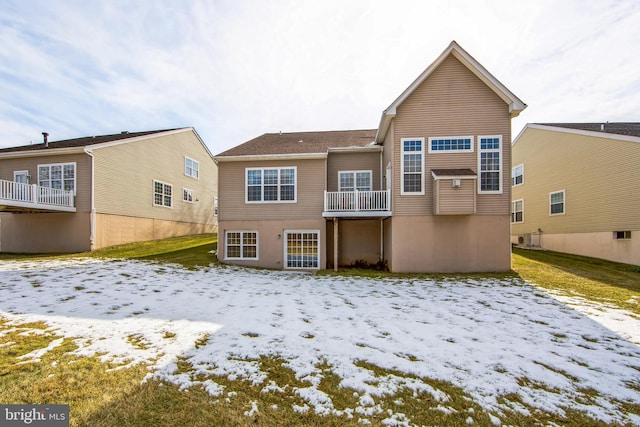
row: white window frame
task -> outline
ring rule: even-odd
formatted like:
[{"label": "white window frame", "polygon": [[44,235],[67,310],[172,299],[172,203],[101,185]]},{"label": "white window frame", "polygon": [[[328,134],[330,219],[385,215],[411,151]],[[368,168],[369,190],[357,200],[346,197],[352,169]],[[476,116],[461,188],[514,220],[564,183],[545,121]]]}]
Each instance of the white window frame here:
[{"label": "white window frame", "polygon": [[[478,188],[477,190],[479,194],[503,194],[503,165],[502,167],[503,159],[503,142],[502,135],[479,135],[477,138],[477,153],[478,151],[477,159],[478,177],[477,182]],[[499,157],[498,162],[498,170],[487,171],[483,171],[481,166],[482,164],[482,153],[498,153]],[[498,190],[482,190],[482,177],[483,173],[487,173],[490,172],[498,172]],[[492,139],[497,137],[498,141],[498,148],[482,149],[482,139]]]},{"label": "white window frame", "polygon": [[[173,185],[159,180],[157,180],[153,179],[153,186],[152,190],[153,195],[152,198],[153,206],[158,207],[169,208],[169,209],[173,208]],[[156,192],[156,183],[161,185],[163,186],[163,190],[162,194],[163,198],[163,203],[161,204],[157,204],[156,201],[156,194],[161,194]],[[165,205],[164,202],[164,197],[167,197],[164,193],[164,191],[165,187],[169,187],[171,189],[171,193],[170,198],[171,196],[171,202],[170,206]]]},{"label": "white window frame", "polygon": [[[298,175],[297,170],[297,166],[286,166],[282,167],[269,167],[245,168],[245,204],[278,203],[297,203],[297,187],[298,189],[297,181]],[[277,200],[264,200],[264,190],[265,186],[264,181],[264,172],[268,170],[277,170],[278,172],[277,192],[278,198]],[[293,200],[280,200],[282,183],[281,182],[281,170],[293,170],[294,178],[293,187]],[[261,171],[261,181],[260,185],[261,189],[261,200],[249,200],[249,171],[255,171],[257,170]]]},{"label": "white window frame", "polygon": [[[455,153],[465,153],[474,152],[474,136],[444,136],[440,137],[428,137],[428,153],[435,153],[433,154],[442,153],[448,153],[446,154]],[[466,140],[466,139],[470,140],[470,149],[462,149],[436,150],[432,149],[432,143],[436,141],[447,140]]]},{"label": "white window frame", "polygon": [[[373,177],[372,170],[348,170],[344,171],[338,171],[338,190],[341,192],[346,191],[344,192],[353,191],[358,189],[358,191],[372,191],[373,185],[372,181]],[[353,174],[353,181],[354,185],[353,189],[349,190],[343,190],[342,181],[342,174]],[[367,174],[369,183],[368,189],[360,190],[357,185],[357,174]]]},{"label": "white window frame", "polygon": [[51,182],[51,167],[58,166],[62,167],[62,188],[64,191],[64,180],[65,182],[64,173],[64,166],[73,166],[74,173],[73,182],[73,194],[76,195],[77,187],[77,162],[67,162],[65,163],[60,163],[38,164],[37,167],[37,178],[38,186],[51,188],[50,186],[46,186],[42,185],[40,178],[40,169],[46,167],[49,169],[49,177],[48,181]]},{"label": "white window frame", "polygon": [[[257,230],[225,230],[224,239],[225,256],[225,260],[259,260],[259,234]],[[229,234],[235,234],[239,233],[240,235],[239,244],[234,246],[239,246],[240,250],[240,257],[230,257],[228,254],[229,240],[228,242]],[[244,244],[244,234],[255,234],[255,244]],[[244,256],[245,252],[244,247],[251,247],[255,246],[255,257]]]},{"label": "white window frame", "polygon": [[[401,195],[425,195],[425,138],[401,138],[400,155],[401,164],[400,173],[400,177]],[[405,191],[405,182],[404,178],[405,172],[405,151],[404,146],[405,142],[409,142],[412,141],[421,141],[421,149],[419,152],[415,151],[411,151],[406,153],[420,154],[421,158],[421,165],[420,175],[421,191]],[[413,174],[414,172],[408,172]]]},{"label": "white window frame", "polygon": [[[551,216],[564,215],[566,214],[566,194],[565,189],[561,189],[563,190],[554,191],[549,193],[549,215]],[[563,196],[562,204],[563,208],[562,212],[552,213],[552,195],[559,194],[561,193]],[[557,204],[559,203],[554,203]]]},{"label": "white window frame", "polygon": [[[194,201],[193,190],[187,188],[183,188],[182,190],[183,198],[182,196],[182,201],[186,203],[193,203]],[[187,196],[186,198],[184,197]]]},{"label": "white window frame", "polygon": [[[283,244],[284,248],[283,259],[284,260],[283,264],[285,269],[298,270],[316,270],[320,269],[321,258],[322,254],[321,249],[321,235],[320,230],[285,230],[284,233]],[[288,251],[289,235],[291,234],[315,234],[317,238],[317,257],[315,266],[289,266]],[[309,256],[304,253],[304,248],[301,256]]]},{"label": "white window frame", "polygon": [[26,177],[26,181],[25,184],[29,184],[30,178],[29,171],[27,170],[21,170],[17,171],[14,171],[13,174],[13,181],[16,183],[20,182],[17,179],[18,176],[24,176]]},{"label": "white window frame", "polygon": [[[511,223],[514,224],[519,224],[524,223],[524,199],[516,199],[518,200],[513,200],[511,204]],[[515,208],[518,202],[522,203],[521,204],[521,210],[516,212]],[[515,215],[517,212],[521,212],[521,219],[519,222],[517,219],[517,215]]]},{"label": "white window frame", "polygon": [[214,197],[213,202],[213,210],[214,216],[218,216],[219,206],[219,202],[218,197]]},{"label": "white window frame", "polygon": [[625,230],[627,231],[614,231],[613,234],[613,239],[616,240],[631,240],[632,236],[632,232],[629,230]]},{"label": "white window frame", "polygon": [[193,159],[186,156],[184,156],[184,172],[185,176],[188,176],[197,179],[199,179],[199,162]]},{"label": "white window frame", "polygon": [[[519,164],[512,168],[512,172],[511,181],[512,187],[514,187],[519,186],[524,184],[524,164]],[[521,177],[521,182],[517,184],[517,177]],[[518,169],[520,168],[521,172],[518,176],[517,173]]]}]

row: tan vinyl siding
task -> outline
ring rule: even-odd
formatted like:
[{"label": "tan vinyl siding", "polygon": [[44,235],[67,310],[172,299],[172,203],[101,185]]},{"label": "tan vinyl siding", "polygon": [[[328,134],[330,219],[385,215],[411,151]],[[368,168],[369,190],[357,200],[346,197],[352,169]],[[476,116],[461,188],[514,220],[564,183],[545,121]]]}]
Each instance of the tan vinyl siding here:
[{"label": "tan vinyl siding", "polygon": [[[429,176],[431,169],[467,168],[478,171],[478,135],[502,135],[502,194],[497,195],[477,194],[477,214],[504,215],[508,213],[510,197],[509,193],[511,160],[510,155],[510,118],[507,104],[468,69],[453,56],[449,56],[440,65],[398,108],[393,130],[394,185],[393,208],[394,215],[424,215],[433,213],[433,182]],[[401,195],[401,138],[425,138],[425,195]],[[474,151],[470,153],[428,153],[428,137],[473,136]],[[389,148],[386,141],[385,150]]]},{"label": "tan vinyl siding", "polygon": [[[321,218],[324,205],[324,196],[326,177],[326,159],[293,160],[228,162],[220,162],[218,166],[219,176],[219,197],[221,202],[219,209],[219,220],[276,220],[299,219],[314,219]],[[246,203],[246,168],[271,168],[274,167],[296,167],[296,184],[297,198],[296,202],[282,202]]]},{"label": "tan vinyl siding", "polygon": [[[115,145],[94,150],[95,164],[95,206],[97,213],[123,216],[140,217],[179,222],[214,223],[213,202],[216,186],[216,167],[212,159],[193,131],[189,130],[128,143]],[[154,180],[172,185],[172,208],[154,206]],[[199,165],[199,179],[185,175],[185,156],[197,161]],[[193,203],[183,201],[183,188],[193,190]]]},{"label": "tan vinyl siding", "polygon": [[[512,235],[530,233],[542,228],[543,235],[552,234],[608,232],[640,229],[640,182],[638,168],[640,161],[640,142],[626,141],[531,128],[527,128],[513,147],[513,165],[524,164],[524,184],[512,188],[513,199],[524,199],[524,223],[512,225]],[[549,216],[549,193],[565,189],[565,214]]]},{"label": "tan vinyl siding", "polygon": [[69,163],[76,162],[76,185],[75,206],[78,213],[91,211],[91,164],[90,157],[82,152],[77,154],[54,155],[31,157],[25,157],[0,160],[0,179],[11,181],[14,179],[13,172],[18,171],[27,170],[31,176],[29,184],[38,184],[38,165]]},{"label": "tan vinyl siding", "polygon": [[339,191],[339,182],[338,177],[339,171],[363,171],[367,170],[372,172],[372,191],[381,190],[381,177],[380,173],[381,153],[377,152],[359,152],[357,153],[330,153],[328,159],[327,172],[328,170],[327,181],[327,187],[328,191]]},{"label": "tan vinyl siding", "polygon": [[434,194],[434,214],[439,215],[467,215],[475,213],[476,193],[476,181],[471,179],[460,179],[460,188],[454,188],[452,179],[441,179],[433,182]]}]

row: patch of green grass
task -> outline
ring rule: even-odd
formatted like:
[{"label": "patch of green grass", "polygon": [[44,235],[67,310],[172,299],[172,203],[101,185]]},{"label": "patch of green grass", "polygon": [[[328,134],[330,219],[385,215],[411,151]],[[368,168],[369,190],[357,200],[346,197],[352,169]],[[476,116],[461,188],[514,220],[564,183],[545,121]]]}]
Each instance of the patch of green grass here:
[{"label": "patch of green grass", "polygon": [[571,295],[579,296],[594,301],[612,304],[640,315],[640,268],[636,266],[581,256],[547,251],[529,250],[514,248],[512,258],[513,270],[518,273],[521,278],[537,286]]}]

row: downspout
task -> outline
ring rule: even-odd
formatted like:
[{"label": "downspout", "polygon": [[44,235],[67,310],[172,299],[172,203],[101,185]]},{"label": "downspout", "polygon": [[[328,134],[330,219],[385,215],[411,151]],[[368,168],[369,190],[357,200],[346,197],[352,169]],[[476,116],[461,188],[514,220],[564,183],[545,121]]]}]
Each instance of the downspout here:
[{"label": "downspout", "polygon": [[96,241],[95,243],[96,235],[96,221],[95,198],[95,166],[95,159],[90,149],[85,148],[84,151],[91,159],[91,183],[90,190],[91,194],[90,227],[90,250],[92,251],[96,249]]}]

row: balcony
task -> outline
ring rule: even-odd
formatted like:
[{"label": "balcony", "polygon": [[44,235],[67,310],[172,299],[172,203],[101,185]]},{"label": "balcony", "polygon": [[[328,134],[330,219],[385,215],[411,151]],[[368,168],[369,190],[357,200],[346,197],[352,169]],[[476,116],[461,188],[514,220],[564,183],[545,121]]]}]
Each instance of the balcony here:
[{"label": "balcony", "polygon": [[324,206],[323,217],[387,217],[391,216],[390,194],[389,190],[375,191],[360,191],[332,192],[325,191],[324,198]]},{"label": "balcony", "polygon": [[39,186],[34,184],[27,184],[4,180],[0,180],[0,212],[26,213],[31,212],[35,213],[40,212],[77,212],[74,203],[74,192],[72,191]]}]

